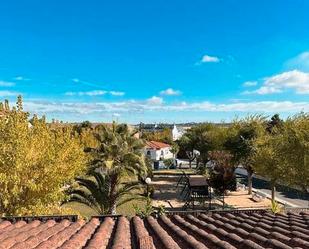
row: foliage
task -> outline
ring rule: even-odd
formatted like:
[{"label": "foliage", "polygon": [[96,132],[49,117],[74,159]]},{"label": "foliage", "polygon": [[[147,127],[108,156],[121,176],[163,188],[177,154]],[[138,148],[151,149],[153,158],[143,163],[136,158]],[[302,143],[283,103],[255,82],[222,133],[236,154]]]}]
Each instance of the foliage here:
[{"label": "foliage", "polygon": [[287,178],[287,170],[286,172],[287,165],[285,164],[282,146],[285,142],[282,135],[278,135],[274,136],[268,133],[266,133],[260,137],[255,140],[255,151],[253,157],[253,167],[258,175],[266,177],[270,182],[272,190],[272,201],[275,197],[275,187],[276,183],[280,180],[282,181]]},{"label": "foliage", "polygon": [[172,144],[173,142],[171,129],[166,127],[162,129],[164,130],[159,131],[143,132],[141,138],[148,141],[157,141],[169,144]]},{"label": "foliage", "polygon": [[146,168],[146,172],[148,173],[146,173],[144,178],[148,177],[152,178],[153,176],[153,161],[146,156],[147,157],[144,157]]},{"label": "foliage", "polygon": [[205,166],[209,159],[208,156],[208,152],[214,150],[220,150],[223,146],[223,140],[224,142],[227,135],[226,128],[217,126],[213,124],[207,123],[196,126],[189,130],[183,135],[179,141],[180,150],[186,151],[189,156],[191,161],[195,159],[195,157],[191,157],[193,150],[197,150],[200,152],[200,156],[198,158]]},{"label": "foliage", "polygon": [[233,161],[237,164],[241,164],[245,167],[251,167],[251,158],[254,151],[254,140],[265,132],[265,118],[258,116],[250,116],[246,118],[241,120],[235,120],[232,125],[228,130],[228,135],[224,144],[224,148],[228,150],[233,156]]},{"label": "foliage", "polygon": [[249,116],[241,120],[235,120],[232,125],[228,130],[228,135],[224,144],[224,148],[228,150],[233,156],[233,160],[234,164],[243,166],[247,170],[248,174],[248,191],[250,195],[252,192],[252,176],[254,172],[252,163],[253,164],[252,160],[254,152],[254,144],[255,140],[265,132],[265,118],[256,114],[255,116]]},{"label": "foliage", "polygon": [[213,168],[210,172],[210,176],[209,181],[211,186],[221,193],[222,193],[226,190],[235,190],[236,188],[236,183],[235,168],[231,162],[232,156],[229,152],[223,151],[213,151],[209,152],[209,157],[213,166]]},{"label": "foliage", "polygon": [[282,212],[282,207],[277,201],[273,200],[271,201],[271,205],[270,209],[273,214],[277,214]]},{"label": "foliage", "polygon": [[235,191],[236,189],[236,176],[234,175],[226,181],[225,182],[224,178],[222,174],[219,174],[213,171],[210,171],[209,178],[210,186],[217,192],[221,194],[223,194],[226,190]]},{"label": "foliage", "polygon": [[282,119],[280,119],[279,114],[275,114],[270,118],[272,119],[268,122],[267,123],[266,131],[270,133],[271,133],[275,130],[273,129],[276,128],[276,130],[280,130],[280,129],[283,125],[284,123]]},{"label": "foliage", "polygon": [[134,205],[134,208],[136,215],[141,217],[142,218],[146,218],[154,214],[161,215],[162,215],[165,213],[165,209],[163,205],[161,205],[157,207],[153,207],[152,205],[152,201],[149,195],[148,196],[146,199],[146,203],[144,207],[145,208],[142,208],[136,205]]},{"label": "foliage", "polygon": [[81,203],[91,208],[95,211],[97,215],[109,214],[114,205],[109,200],[114,198],[117,207],[129,201],[133,198],[140,198],[140,196],[136,195],[144,186],[139,182],[133,181],[120,184],[114,193],[111,189],[112,184],[110,175],[105,175],[98,171],[91,171],[87,177],[81,177],[76,179],[76,186],[68,190],[70,197],[69,202],[76,202]]},{"label": "foliage", "polygon": [[100,170],[110,178],[110,192],[109,205],[111,208],[110,212],[114,214],[116,213],[117,196],[116,193],[128,176],[137,176],[139,181],[146,178],[147,174],[148,175],[146,161],[143,152],[144,144],[142,140],[135,137],[134,135],[129,129],[127,125],[118,125],[114,122],[111,128],[104,126],[104,125],[97,127],[95,135],[99,145],[93,148],[87,148],[87,151],[92,155],[93,159],[90,163],[90,170]]},{"label": "foliage", "polygon": [[195,173],[199,175],[203,175],[208,178],[210,175],[209,169],[208,169],[207,165],[199,164],[196,168]]},{"label": "foliage", "polygon": [[170,158],[171,159],[165,159],[163,162],[164,164],[168,169],[172,167],[173,165],[174,167],[174,159]]},{"label": "foliage", "polygon": [[288,118],[285,122],[280,129],[280,136],[282,143],[280,144],[281,156],[282,164],[285,166],[286,176],[285,182],[289,184],[293,187],[297,186],[301,188],[304,192],[308,193],[309,189],[309,123],[309,115],[302,113],[292,117]]},{"label": "foliage", "polygon": [[6,100],[6,114],[0,118],[0,135],[1,139],[0,148],[0,212],[4,215],[14,215],[37,214],[49,213],[52,208],[58,209],[61,203],[66,197],[64,191],[65,187],[73,181],[75,177],[81,174],[85,167],[85,156],[81,145],[78,139],[73,135],[70,127],[55,129],[51,130],[47,124],[44,117],[40,119],[34,115],[31,125],[28,121],[29,115],[23,111],[21,97],[18,98],[17,108],[8,109],[8,103]]},{"label": "foliage", "polygon": [[151,216],[155,211],[154,207],[152,205],[152,201],[149,195],[146,200],[146,205],[142,208],[136,205],[133,206],[135,211],[136,215],[142,217],[140,218],[145,218]]},{"label": "foliage", "polygon": [[165,214],[166,210],[165,211],[165,206],[163,205],[158,205],[160,206],[156,207],[156,214],[160,216]]},{"label": "foliage", "polygon": [[179,149],[180,149],[178,144],[174,142],[171,144],[171,147],[170,152],[173,154],[174,158],[177,158],[177,153],[178,155]]}]

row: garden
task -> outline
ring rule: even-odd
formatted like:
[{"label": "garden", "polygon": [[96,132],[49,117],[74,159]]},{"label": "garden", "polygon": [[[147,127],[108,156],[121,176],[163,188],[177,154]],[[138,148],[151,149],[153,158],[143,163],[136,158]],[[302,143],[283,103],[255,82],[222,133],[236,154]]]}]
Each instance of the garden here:
[{"label": "garden", "polygon": [[[165,163],[171,164],[168,170],[153,171],[152,164],[144,154],[145,137],[137,137],[138,131],[125,124],[93,125],[88,121],[78,124],[48,123],[45,117],[31,116],[23,110],[22,99],[19,95],[16,106],[10,107],[8,101],[0,104],[0,189],[0,211],[2,216],[15,215],[77,214],[86,217],[93,215],[118,214],[147,216],[153,213],[160,213],[172,210],[243,208],[265,208],[275,205],[276,186],[282,183],[308,194],[309,178],[309,116],[304,112],[283,120],[276,114],[271,119],[258,115],[235,120],[231,123],[218,125],[207,123],[199,124],[191,128],[178,141],[165,141],[170,139],[167,130],[160,134],[149,134],[161,142],[171,142],[174,158],[186,158],[188,165],[187,169],[174,167],[173,160]],[[271,201],[252,194],[252,177],[254,173],[268,180],[272,187]],[[239,166],[248,172],[247,187],[237,181],[235,171]]]}]

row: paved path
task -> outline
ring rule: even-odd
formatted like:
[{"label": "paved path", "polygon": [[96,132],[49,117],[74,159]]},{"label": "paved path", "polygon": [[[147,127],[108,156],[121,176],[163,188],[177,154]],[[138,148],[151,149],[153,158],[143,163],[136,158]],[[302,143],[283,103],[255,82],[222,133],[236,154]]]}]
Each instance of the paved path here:
[{"label": "paved path", "polygon": [[[309,207],[309,197],[308,193],[307,195],[300,191],[286,186],[280,185],[278,185],[276,191],[277,189],[276,196],[277,198],[292,204],[295,206],[300,207]],[[254,188],[263,193],[270,195],[271,193],[269,182],[263,179],[257,178],[259,177],[254,176],[253,179],[253,188]],[[245,170],[240,168],[236,169],[236,174],[239,175],[242,183],[247,184],[247,174]]]}]

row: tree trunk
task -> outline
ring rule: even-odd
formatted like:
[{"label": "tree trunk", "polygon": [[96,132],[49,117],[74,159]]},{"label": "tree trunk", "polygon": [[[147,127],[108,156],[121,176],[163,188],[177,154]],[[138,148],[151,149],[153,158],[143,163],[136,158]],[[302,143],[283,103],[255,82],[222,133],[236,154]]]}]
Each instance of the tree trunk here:
[{"label": "tree trunk", "polygon": [[111,177],[110,175],[110,180],[111,184],[110,188],[109,205],[109,214],[114,215],[116,215],[116,206],[117,204],[116,191],[118,179],[118,176],[116,175],[112,175]]},{"label": "tree trunk", "polygon": [[109,213],[112,215],[116,215],[117,214],[116,209],[116,202],[114,202],[113,204],[112,202]]},{"label": "tree trunk", "polygon": [[253,171],[250,166],[247,170],[248,182],[248,194],[251,195],[252,193],[252,181]]},{"label": "tree trunk", "polygon": [[198,157],[196,159],[196,168],[198,168],[200,161]]},{"label": "tree trunk", "polygon": [[275,194],[276,190],[275,183],[273,182],[271,182],[271,199],[273,203],[275,200]]}]

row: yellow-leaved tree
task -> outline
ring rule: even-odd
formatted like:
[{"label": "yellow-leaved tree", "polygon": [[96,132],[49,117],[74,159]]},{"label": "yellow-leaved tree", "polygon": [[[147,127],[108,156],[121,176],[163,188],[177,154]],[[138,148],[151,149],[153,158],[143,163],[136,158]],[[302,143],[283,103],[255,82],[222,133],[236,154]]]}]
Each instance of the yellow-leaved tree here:
[{"label": "yellow-leaved tree", "polygon": [[35,115],[29,123],[29,114],[23,111],[21,96],[18,96],[17,107],[10,109],[6,101],[6,105],[0,105],[0,147],[0,211],[1,215],[24,215],[61,213],[61,203],[65,200],[66,196],[64,191],[66,187],[73,181],[75,177],[83,173],[86,164],[83,149],[79,139],[73,135],[71,127],[63,127],[56,129],[50,129],[44,117],[40,119]]}]

